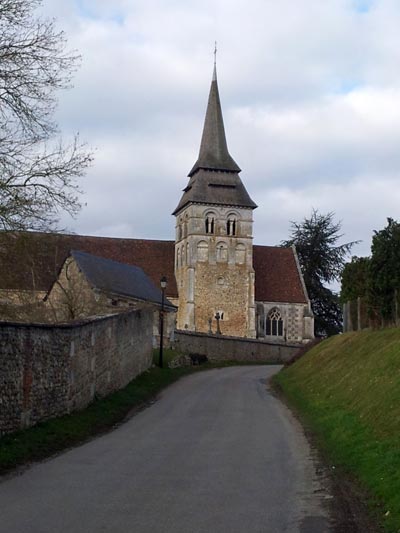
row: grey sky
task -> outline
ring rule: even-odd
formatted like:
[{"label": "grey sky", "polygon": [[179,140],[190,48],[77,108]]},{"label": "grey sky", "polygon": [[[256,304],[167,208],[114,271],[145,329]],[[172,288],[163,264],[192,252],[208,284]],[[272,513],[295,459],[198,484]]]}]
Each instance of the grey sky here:
[{"label": "grey sky", "polygon": [[353,251],[359,255],[368,254],[372,232],[385,226],[387,216],[400,219],[400,68],[400,3],[396,0],[234,0],[44,0],[42,12],[57,19],[57,25],[67,33],[70,46],[82,53],[82,65],[74,80],[74,89],[60,94],[58,121],[65,137],[75,131],[96,149],[95,163],[82,184],[86,206],[76,221],[62,221],[72,230],[84,234],[141,238],[174,239],[174,221],[172,213],[188,180],[186,176],[197,158],[212,71],[214,39],[218,41],[218,77],[229,150],[242,169],[241,178],[259,207],[254,213],[254,243],[274,245],[287,237],[291,220],[300,220],[315,208],[324,213],[332,210],[343,223],[344,240],[364,240]]}]

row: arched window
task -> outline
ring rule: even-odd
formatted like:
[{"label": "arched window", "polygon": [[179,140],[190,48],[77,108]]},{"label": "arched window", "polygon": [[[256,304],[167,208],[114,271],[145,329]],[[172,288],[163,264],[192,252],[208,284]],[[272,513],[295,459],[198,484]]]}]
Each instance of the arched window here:
[{"label": "arched window", "polygon": [[234,236],[236,235],[237,223],[236,218],[232,215],[228,217],[227,224],[227,235],[230,236]]},{"label": "arched window", "polygon": [[188,266],[190,263],[190,256],[189,245],[190,244],[186,243],[186,262]]},{"label": "arched window", "polygon": [[282,316],[280,312],[277,308],[273,308],[268,314],[266,322],[266,335],[277,336],[283,336],[283,321]]},{"label": "arched window", "polygon": [[177,252],[176,265],[178,269],[181,265],[180,266],[181,259],[181,255],[180,250],[178,247]]},{"label": "arched window", "polygon": [[203,262],[207,261],[208,259],[208,243],[205,241],[200,241],[197,246],[197,260]]},{"label": "arched window", "polygon": [[185,265],[185,248],[183,245],[181,248],[181,264],[182,266]]},{"label": "arched window", "polygon": [[226,243],[222,242],[218,242],[216,249],[216,258],[218,262],[226,262],[228,259],[228,248]]},{"label": "arched window", "polygon": [[207,215],[205,221],[205,228],[206,234],[214,234],[215,220],[214,216],[212,215]]}]

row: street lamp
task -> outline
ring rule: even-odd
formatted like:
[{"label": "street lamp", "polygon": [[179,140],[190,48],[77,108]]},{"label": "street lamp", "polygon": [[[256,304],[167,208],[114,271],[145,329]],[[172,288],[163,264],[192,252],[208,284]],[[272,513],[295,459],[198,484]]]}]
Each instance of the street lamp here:
[{"label": "street lamp", "polygon": [[163,347],[164,325],[164,308],[165,294],[165,290],[167,286],[167,279],[164,275],[160,281],[160,283],[162,294],[161,310],[160,317],[160,341],[159,360],[159,364],[160,368],[163,368]]}]

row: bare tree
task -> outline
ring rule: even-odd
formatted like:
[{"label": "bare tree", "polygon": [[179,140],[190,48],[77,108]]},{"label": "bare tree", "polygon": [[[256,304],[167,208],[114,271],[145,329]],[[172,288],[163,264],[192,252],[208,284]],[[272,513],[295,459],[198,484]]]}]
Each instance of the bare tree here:
[{"label": "bare tree", "polygon": [[71,78],[78,65],[80,58],[76,53],[67,50],[64,33],[56,30],[54,21],[36,17],[34,12],[42,0],[0,0],[0,229],[49,229],[57,222],[59,212],[64,210],[75,216],[80,208],[78,197],[80,192],[77,180],[85,171],[92,161],[92,155],[80,142],[77,135],[69,145],[65,145],[58,137],[58,127],[53,118],[56,105],[56,90],[70,88]]}]

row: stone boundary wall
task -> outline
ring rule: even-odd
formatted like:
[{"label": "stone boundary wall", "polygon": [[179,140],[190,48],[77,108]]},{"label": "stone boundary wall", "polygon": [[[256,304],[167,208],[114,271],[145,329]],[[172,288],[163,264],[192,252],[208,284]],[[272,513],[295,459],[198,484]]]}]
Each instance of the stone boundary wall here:
[{"label": "stone boundary wall", "polygon": [[153,310],[134,310],[115,315],[65,324],[28,324],[0,322],[0,435],[33,425],[48,418],[63,415],[85,407],[95,398],[104,396],[123,387],[152,364],[152,344]]},{"label": "stone boundary wall", "polygon": [[288,362],[298,351],[305,344],[283,344],[268,342],[262,340],[223,336],[224,335],[209,335],[200,333],[181,331],[175,331],[174,346],[177,351],[188,355],[193,354],[205,355],[210,361],[219,362],[217,361],[260,362],[267,362],[281,364]]}]

